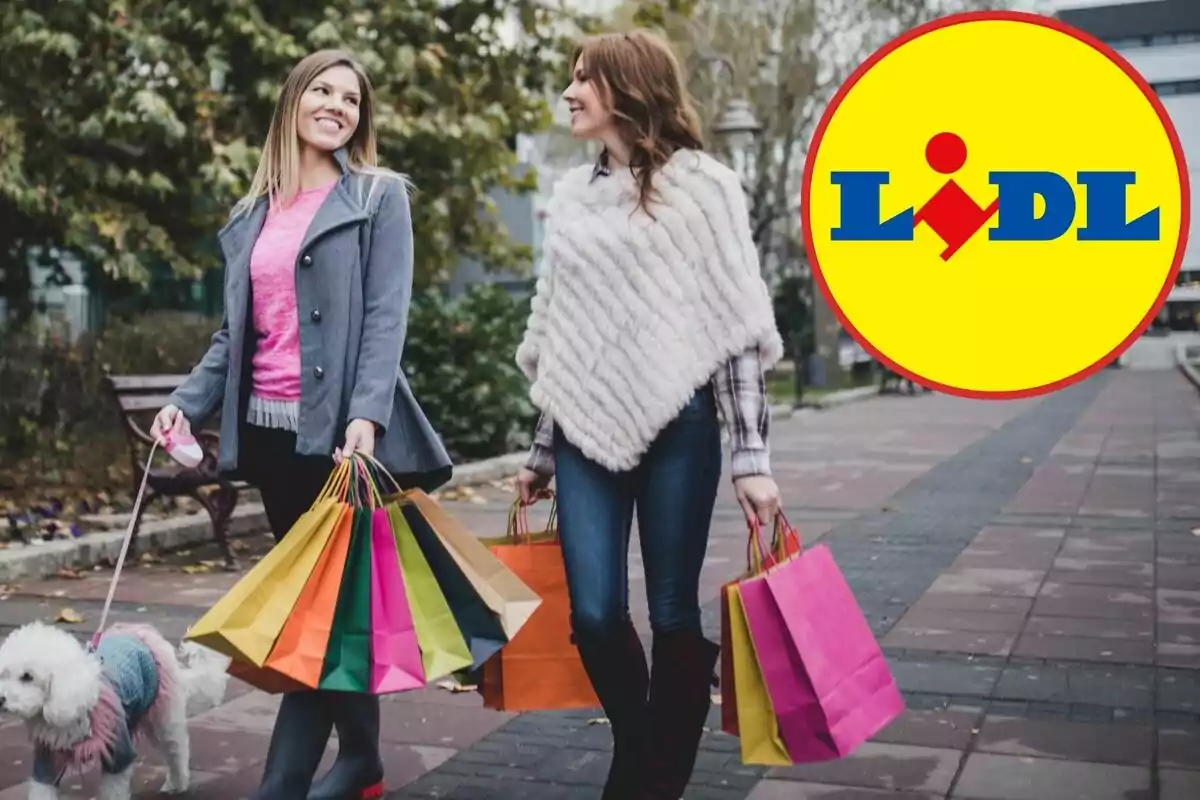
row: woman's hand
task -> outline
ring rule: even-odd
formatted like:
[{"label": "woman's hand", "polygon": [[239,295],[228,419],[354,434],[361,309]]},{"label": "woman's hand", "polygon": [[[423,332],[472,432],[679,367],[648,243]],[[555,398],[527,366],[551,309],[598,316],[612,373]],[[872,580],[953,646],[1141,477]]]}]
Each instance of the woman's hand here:
[{"label": "woman's hand", "polygon": [[191,436],[191,430],[189,421],[177,406],[170,403],[161,409],[154,418],[149,434],[160,444],[164,444],[164,435],[169,433],[175,435]]},{"label": "woman's hand", "polygon": [[540,474],[523,466],[517,475],[517,486],[521,503],[525,505],[529,505],[536,501],[539,493],[547,488],[552,476]]},{"label": "woman's hand", "polygon": [[334,452],[335,463],[340,465],[343,461],[357,453],[367,456],[373,456],[376,434],[376,425],[369,420],[355,419],[348,424],[345,436],[345,444]]},{"label": "woman's hand", "polygon": [[735,493],[749,524],[753,525],[756,521],[763,527],[772,527],[780,508],[780,498],[777,484],[771,477],[762,475],[753,475],[740,478],[734,481]]}]

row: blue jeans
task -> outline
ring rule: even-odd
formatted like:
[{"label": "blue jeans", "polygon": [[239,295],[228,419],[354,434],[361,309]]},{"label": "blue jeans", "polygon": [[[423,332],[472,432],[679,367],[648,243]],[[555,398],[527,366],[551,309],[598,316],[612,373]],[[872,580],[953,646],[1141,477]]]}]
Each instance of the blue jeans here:
[{"label": "blue jeans", "polygon": [[686,630],[700,633],[699,584],[721,472],[722,452],[716,402],[710,387],[698,390],[676,419],[662,431],[634,470],[614,473],[587,458],[556,429],[554,440],[560,535],[572,608],[572,624],[576,636],[599,639],[614,635],[628,620],[628,552],[633,518],[636,508],[652,631],[657,635]]}]

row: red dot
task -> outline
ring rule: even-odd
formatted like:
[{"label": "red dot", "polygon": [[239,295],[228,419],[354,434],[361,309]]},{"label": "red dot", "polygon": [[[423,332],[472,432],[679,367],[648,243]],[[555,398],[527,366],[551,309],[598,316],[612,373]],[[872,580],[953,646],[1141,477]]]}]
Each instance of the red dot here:
[{"label": "red dot", "polygon": [[967,149],[964,141],[958,135],[948,132],[942,132],[932,137],[929,141],[926,148],[926,161],[936,171],[943,174],[952,174],[961,168],[965,163],[967,155]]}]

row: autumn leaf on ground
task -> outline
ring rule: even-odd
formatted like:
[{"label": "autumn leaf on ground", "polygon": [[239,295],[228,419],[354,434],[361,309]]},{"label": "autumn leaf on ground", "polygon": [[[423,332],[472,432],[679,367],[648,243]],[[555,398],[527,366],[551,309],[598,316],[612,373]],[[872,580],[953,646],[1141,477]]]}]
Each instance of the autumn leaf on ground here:
[{"label": "autumn leaf on ground", "polygon": [[144,564],[152,564],[161,563],[163,559],[156,554],[147,552],[140,554],[139,561]]},{"label": "autumn leaf on ground", "polygon": [[84,622],[84,618],[72,608],[68,607],[61,609],[55,621],[60,623],[77,624]]},{"label": "autumn leaf on ground", "polygon": [[202,574],[211,572],[212,568],[202,563],[200,564],[186,565],[181,568],[184,573],[189,574]]},{"label": "autumn leaf on ground", "polygon": [[596,717],[588,720],[587,724],[590,726],[597,725],[609,725],[611,724],[609,719],[605,717]]},{"label": "autumn leaf on ground", "polygon": [[64,567],[58,570],[55,574],[56,577],[66,579],[83,579],[85,574],[76,569]]}]

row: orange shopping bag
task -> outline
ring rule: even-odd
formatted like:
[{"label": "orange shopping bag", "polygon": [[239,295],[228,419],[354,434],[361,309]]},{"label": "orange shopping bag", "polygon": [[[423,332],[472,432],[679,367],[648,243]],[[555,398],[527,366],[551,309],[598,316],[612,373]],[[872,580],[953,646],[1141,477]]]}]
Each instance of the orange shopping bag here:
[{"label": "orange shopping bag", "polygon": [[344,570],[346,564],[354,515],[354,506],[345,505],[329,542],[322,553],[263,667],[308,688],[316,688],[320,681]]},{"label": "orange shopping bag", "polygon": [[599,703],[571,637],[570,606],[561,547],[558,540],[553,505],[546,530],[536,535],[530,533],[525,508],[517,502],[513,505],[507,537],[487,542],[495,556],[542,599],[542,603],[518,634],[484,665],[480,688],[486,707],[506,711],[556,710],[599,707]]}]

